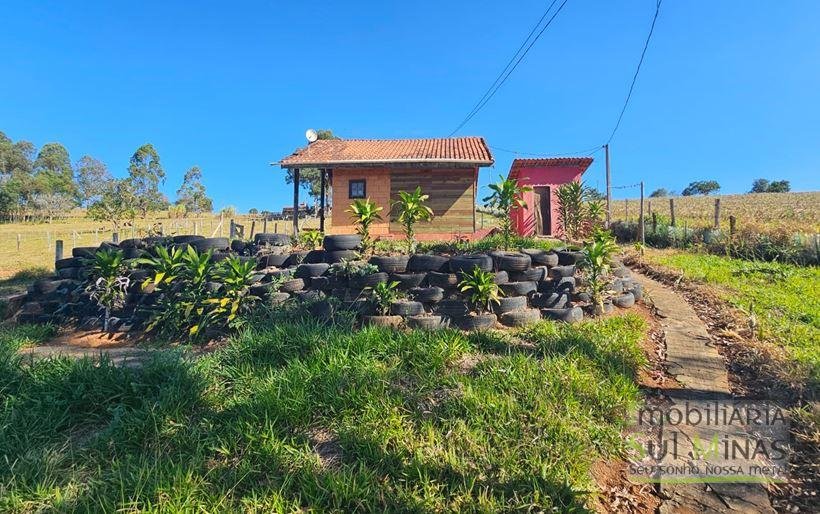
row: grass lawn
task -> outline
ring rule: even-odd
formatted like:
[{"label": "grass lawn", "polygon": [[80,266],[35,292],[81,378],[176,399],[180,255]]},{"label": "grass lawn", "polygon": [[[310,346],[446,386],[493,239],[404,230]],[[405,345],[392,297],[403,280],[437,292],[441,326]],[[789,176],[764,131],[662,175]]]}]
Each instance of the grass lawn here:
[{"label": "grass lawn", "polygon": [[683,273],[686,278],[712,286],[724,300],[748,313],[752,310],[758,321],[760,337],[780,345],[799,367],[798,371],[815,384],[820,384],[820,268],[765,262],[755,262],[725,257],[668,250],[648,250],[645,259],[649,262]]},{"label": "grass lawn", "polygon": [[593,487],[588,470],[596,460],[617,455],[624,449],[620,433],[628,410],[640,400],[635,371],[646,362],[638,344],[647,329],[641,317],[633,314],[570,326],[545,321],[514,333],[406,332],[375,328],[352,332],[349,326],[318,327],[313,323],[264,316],[220,349],[193,361],[182,352],[164,351],[137,369],[69,360],[20,361],[15,349],[47,338],[48,331],[38,327],[0,328],[0,510],[4,512],[61,511],[95,512],[116,510],[221,512],[230,511],[280,512],[301,509],[311,511],[416,512],[441,511],[580,510]]}]

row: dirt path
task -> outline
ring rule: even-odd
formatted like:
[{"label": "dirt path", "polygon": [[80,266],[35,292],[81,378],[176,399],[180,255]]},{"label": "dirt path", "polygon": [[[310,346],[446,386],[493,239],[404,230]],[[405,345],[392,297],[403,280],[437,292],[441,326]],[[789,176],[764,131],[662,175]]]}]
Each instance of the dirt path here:
[{"label": "dirt path", "polygon": [[[660,283],[634,272],[635,279],[641,283],[647,296],[655,306],[660,323],[665,335],[668,372],[683,386],[679,389],[664,390],[666,411],[693,409],[705,412],[713,405],[724,404],[736,400],[730,393],[728,376],[723,359],[711,342],[706,326],[682,296]],[[677,483],[666,482],[658,485],[663,501],[659,513],[686,513],[751,512],[774,513],[766,488],[760,483],[686,483],[682,480]],[[744,427],[667,425],[660,432],[660,438],[665,441],[676,440],[679,446],[674,455],[670,454],[663,458],[663,465],[696,466],[701,470],[711,466],[727,464],[715,454],[698,459],[693,458],[699,448],[698,442],[747,440],[749,435]],[[749,466],[757,462],[749,459]],[[706,474],[695,473],[699,478]]]},{"label": "dirt path", "polygon": [[62,356],[77,359],[87,357],[96,359],[105,358],[118,365],[137,366],[155,350],[143,348],[136,346],[136,341],[128,338],[126,334],[117,333],[113,334],[96,331],[72,331],[60,335],[42,345],[27,347],[20,350],[21,355],[30,356],[34,359],[43,359],[51,357]]}]

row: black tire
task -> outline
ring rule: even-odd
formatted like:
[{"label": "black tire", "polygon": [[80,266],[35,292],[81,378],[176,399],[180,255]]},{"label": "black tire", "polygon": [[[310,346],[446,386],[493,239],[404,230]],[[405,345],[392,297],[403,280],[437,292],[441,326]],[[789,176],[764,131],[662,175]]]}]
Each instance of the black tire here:
[{"label": "black tire", "polygon": [[337,304],[327,300],[322,300],[311,305],[308,310],[311,315],[316,319],[321,320],[328,321],[332,319],[336,312]]},{"label": "black tire", "polygon": [[144,246],[143,240],[139,238],[130,238],[124,240],[120,242],[120,246],[122,249],[135,248],[143,248]]},{"label": "black tire", "polygon": [[521,271],[529,269],[532,263],[531,257],[527,254],[515,252],[496,252],[492,255],[495,262],[496,269],[510,272],[511,271]]},{"label": "black tire", "polygon": [[562,266],[558,265],[560,266],[555,266],[549,269],[549,277],[553,278],[570,277],[574,276],[577,268],[573,265]]},{"label": "black tire", "polygon": [[191,241],[188,244],[200,252],[203,252],[211,250],[216,251],[227,251],[230,246],[230,242],[227,238],[221,237],[216,237],[214,238],[204,238]]},{"label": "black tire", "polygon": [[495,314],[483,313],[485,314],[472,314],[456,319],[457,326],[463,330],[473,331],[480,330],[485,330],[491,328],[495,325],[497,318]]},{"label": "black tire", "polygon": [[284,266],[290,256],[289,254],[271,254],[267,255],[257,256],[258,268],[263,269],[269,267],[275,267],[280,268]]},{"label": "black tire", "polygon": [[286,261],[284,265],[288,267],[297,266],[302,263],[309,252],[307,251],[296,251],[291,253],[288,259]]},{"label": "black tire", "polygon": [[64,267],[56,270],[57,276],[61,279],[70,279],[75,280],[81,278],[84,268],[78,267]]},{"label": "black tire", "polygon": [[281,304],[290,299],[290,295],[285,292],[275,292],[277,293],[272,293],[268,299],[268,303],[273,306],[277,306]]},{"label": "black tire", "polygon": [[570,323],[574,323],[583,320],[583,310],[579,307],[570,307],[572,308],[550,309],[541,309],[541,313],[543,317],[548,319]]},{"label": "black tire", "polygon": [[506,326],[513,327],[520,327],[535,323],[541,320],[541,312],[537,309],[532,309],[525,308],[506,312],[500,316],[500,322]]},{"label": "black tire", "polygon": [[351,289],[363,289],[367,287],[373,287],[380,283],[388,282],[389,277],[387,273],[379,272],[368,275],[352,277],[349,280],[349,285]]},{"label": "black tire", "polygon": [[492,271],[494,266],[493,260],[489,255],[483,254],[472,254],[451,257],[449,262],[450,270],[455,273],[471,272],[477,267],[483,271],[488,272]]},{"label": "black tire", "polygon": [[55,268],[58,270],[66,268],[77,267],[82,267],[85,263],[86,259],[81,257],[69,257],[71,258],[66,258],[55,261]]},{"label": "black tire", "polygon": [[404,273],[407,269],[407,267],[410,257],[405,255],[400,255],[398,256],[374,256],[370,258],[369,263],[376,265],[379,269],[379,271],[390,273]]},{"label": "black tire", "polygon": [[404,317],[409,316],[416,316],[424,313],[424,309],[423,304],[417,301],[401,300],[391,303],[390,310],[391,314],[395,315],[399,315]]},{"label": "black tire", "polygon": [[432,271],[427,274],[428,286],[441,288],[444,290],[449,290],[457,287],[459,280],[458,275],[451,273],[434,272]]},{"label": "black tire", "polygon": [[303,290],[301,291],[297,291],[293,293],[293,298],[301,302],[313,302],[325,299],[325,295],[323,292],[316,290]]},{"label": "black tire", "polygon": [[565,250],[563,251],[558,251],[556,252],[558,259],[558,265],[576,265],[582,262],[585,258],[584,252],[580,251],[575,251]]},{"label": "black tire", "polygon": [[466,316],[469,312],[469,307],[465,301],[461,300],[442,300],[434,308],[435,313],[441,315],[454,319]]},{"label": "black tire", "polygon": [[558,265],[558,256],[555,252],[538,249],[521,249],[521,252],[531,256],[532,264],[535,266],[546,266],[550,267]]},{"label": "black tire", "polygon": [[325,262],[331,264],[337,263],[343,260],[349,261],[350,260],[354,260],[359,257],[359,253],[354,250],[335,250],[331,251],[325,251]]},{"label": "black tire", "polygon": [[493,280],[495,284],[504,284],[509,282],[510,281],[510,277],[507,271],[499,271],[494,274],[494,278]]},{"label": "black tire", "polygon": [[364,298],[356,298],[356,299],[342,302],[344,309],[357,314],[365,316],[371,315],[375,313],[375,309],[373,303]]},{"label": "black tire", "polygon": [[314,289],[325,291],[332,289],[330,277],[324,276],[317,276],[311,278],[310,283],[310,287]]},{"label": "black tire", "polygon": [[138,248],[130,247],[123,250],[124,259],[137,259],[146,255],[146,251]]},{"label": "black tire", "polygon": [[286,246],[291,244],[291,237],[285,234],[269,233],[259,233],[254,236],[254,242],[258,245],[281,246]]},{"label": "black tire", "polygon": [[281,283],[279,289],[282,292],[292,293],[304,289],[305,283],[304,279],[300,278],[295,278],[286,280]]},{"label": "black tire", "polygon": [[420,254],[415,254],[409,257],[406,269],[410,272],[426,272],[430,271],[441,272],[449,270],[448,265],[450,259],[446,257],[436,255]]},{"label": "black tire", "polygon": [[522,271],[513,271],[509,272],[510,281],[520,282],[521,281],[531,281],[538,282],[547,277],[547,268],[542,266],[535,267]]},{"label": "black tire", "polygon": [[635,305],[635,298],[633,294],[629,292],[627,292],[613,298],[612,302],[614,306],[625,309],[630,308]]},{"label": "black tire", "polygon": [[537,283],[529,281],[527,282],[511,282],[504,284],[500,284],[499,287],[506,297],[522,296],[526,296],[537,291]]},{"label": "black tire", "polygon": [[424,330],[433,330],[445,327],[447,324],[445,320],[440,315],[418,315],[414,316],[410,316],[405,319],[408,328]]},{"label": "black tire", "polygon": [[149,248],[154,247],[158,245],[163,245],[171,243],[171,238],[166,237],[162,236],[149,236],[142,239],[145,246]]},{"label": "black tire", "polygon": [[553,291],[557,293],[571,293],[575,290],[576,282],[574,277],[563,277],[553,282]]},{"label": "black tire", "polygon": [[388,280],[400,282],[398,288],[401,290],[406,291],[410,289],[420,287],[427,277],[427,273],[391,273]]},{"label": "black tire", "polygon": [[231,241],[230,246],[230,250],[237,253],[241,254],[245,252],[248,247],[248,243],[242,240],[236,239]]},{"label": "black tire", "polygon": [[509,297],[503,297],[499,299],[499,303],[492,305],[493,310],[498,316],[508,312],[527,308],[527,296],[511,296]]},{"label": "black tire", "polygon": [[250,294],[258,297],[263,299],[268,297],[272,292],[272,283],[267,283],[265,284],[260,284],[254,285],[250,287]]},{"label": "black tire", "polygon": [[171,239],[174,244],[183,244],[205,239],[205,237],[200,235],[178,235],[171,238]]},{"label": "black tire", "polygon": [[294,277],[299,278],[306,278],[318,277],[324,274],[328,269],[330,265],[325,263],[319,263],[315,264],[302,264],[298,265],[294,274]]},{"label": "black tire", "polygon": [[419,287],[410,289],[409,293],[414,300],[423,303],[435,303],[444,299],[444,291],[442,288],[433,286],[434,287]]},{"label": "black tire", "polygon": [[328,235],[324,237],[323,243],[323,247],[326,251],[355,250],[361,245],[361,236],[355,234],[351,235]]},{"label": "black tire", "polygon": [[212,254],[212,258],[211,256],[213,262],[220,262],[229,259],[232,255],[232,254],[226,251],[217,251]]},{"label": "black tire", "polygon": [[631,271],[624,266],[619,266],[617,267],[613,267],[611,270],[612,275],[619,278],[631,278]]},{"label": "black tire", "polygon": [[573,292],[571,297],[573,302],[583,303],[587,303],[591,302],[591,295],[587,292],[581,291],[579,292]]},{"label": "black tire", "polygon": [[530,302],[533,307],[540,308],[549,308],[556,309],[565,308],[570,300],[566,294],[552,293],[546,294],[542,293],[534,294],[530,299]]},{"label": "black tire", "polygon": [[95,247],[76,247],[72,249],[72,256],[80,258],[93,258],[99,248]]},{"label": "black tire", "polygon": [[307,253],[304,258],[303,262],[307,264],[325,263],[326,255],[324,250],[312,250]]},{"label": "black tire", "polygon": [[634,283],[628,291],[632,294],[636,301],[641,301],[643,298],[643,289],[641,283]]}]

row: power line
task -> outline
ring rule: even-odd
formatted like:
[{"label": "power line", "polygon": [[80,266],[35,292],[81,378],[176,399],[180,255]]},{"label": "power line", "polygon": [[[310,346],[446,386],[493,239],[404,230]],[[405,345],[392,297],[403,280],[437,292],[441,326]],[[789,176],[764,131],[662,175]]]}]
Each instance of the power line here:
[{"label": "power line", "polygon": [[500,72],[491,85],[473,107],[467,116],[469,116],[474,113],[483,100],[489,95],[492,90],[498,83],[513,63],[513,62],[541,24],[548,14],[557,0],[553,0],[538,21],[533,27],[525,39],[509,60],[502,71]]},{"label": "power line", "polygon": [[[560,12],[568,0],[563,0],[559,7],[530,43],[511,68],[505,73],[502,71],[503,78],[499,82],[497,78],[494,84],[477,104],[477,105],[454,130],[450,133],[448,137],[453,135],[467,123],[484,107],[511,75],[529,51]],[[557,0],[554,0],[550,5],[542,18],[543,19]],[[531,34],[524,42],[525,43],[530,38]],[[505,69],[509,68],[509,62]],[[516,52],[516,56],[520,51],[520,47],[518,52]]]},{"label": "power line", "polygon": [[576,151],[557,153],[533,153],[514,150],[488,145],[494,150],[520,155],[536,157],[557,157],[573,155],[593,155],[601,151],[602,147],[600,144],[592,147]]},{"label": "power line", "polygon": [[619,127],[630,100],[647,50],[655,27],[662,1],[663,0],[657,0],[656,4],[656,8],[649,32],[646,39],[645,44],[641,53],[640,59],[631,83],[626,99],[619,115],[615,126],[607,141],[607,145],[610,143]]}]

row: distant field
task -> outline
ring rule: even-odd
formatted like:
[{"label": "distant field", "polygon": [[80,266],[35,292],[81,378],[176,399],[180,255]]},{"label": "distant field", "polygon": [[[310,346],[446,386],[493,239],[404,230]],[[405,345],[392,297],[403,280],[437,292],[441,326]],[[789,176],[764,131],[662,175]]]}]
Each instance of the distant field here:
[{"label": "distant field", "polygon": [[[702,196],[674,197],[676,221],[680,226],[685,222],[691,226],[711,226],[714,220],[714,206],[716,197],[721,199],[720,214],[721,227],[729,227],[729,216],[736,216],[738,228],[751,225],[769,230],[781,229],[805,233],[820,233],[820,191],[814,192],[770,193],[711,196]],[[635,199],[613,201],[612,220],[627,220],[636,221],[639,213],[639,201]],[[651,212],[655,212],[660,216],[670,217],[670,205],[669,198],[645,198],[645,209],[648,214],[651,201]]]},{"label": "distant field", "polygon": [[[112,228],[110,224],[96,222],[80,217],[57,220],[50,223],[0,223],[0,279],[7,278],[19,272],[40,268],[53,269],[56,240],[63,240],[65,256],[70,256],[73,247],[94,246],[103,241],[112,239]],[[121,228],[120,239],[145,236],[150,228],[156,224],[161,224],[165,234],[199,234],[209,236],[228,236],[230,220],[226,218],[220,228],[220,216],[192,219],[169,219],[166,215],[137,220],[134,225]],[[289,231],[292,221],[268,221],[267,230],[273,232],[277,227],[280,232]],[[235,219],[237,223],[244,224],[247,234],[251,229],[252,221],[247,215],[238,215]],[[312,227],[317,226],[318,221],[314,219],[300,220],[301,226]],[[253,232],[261,232],[263,228],[263,221],[257,220]]]}]

